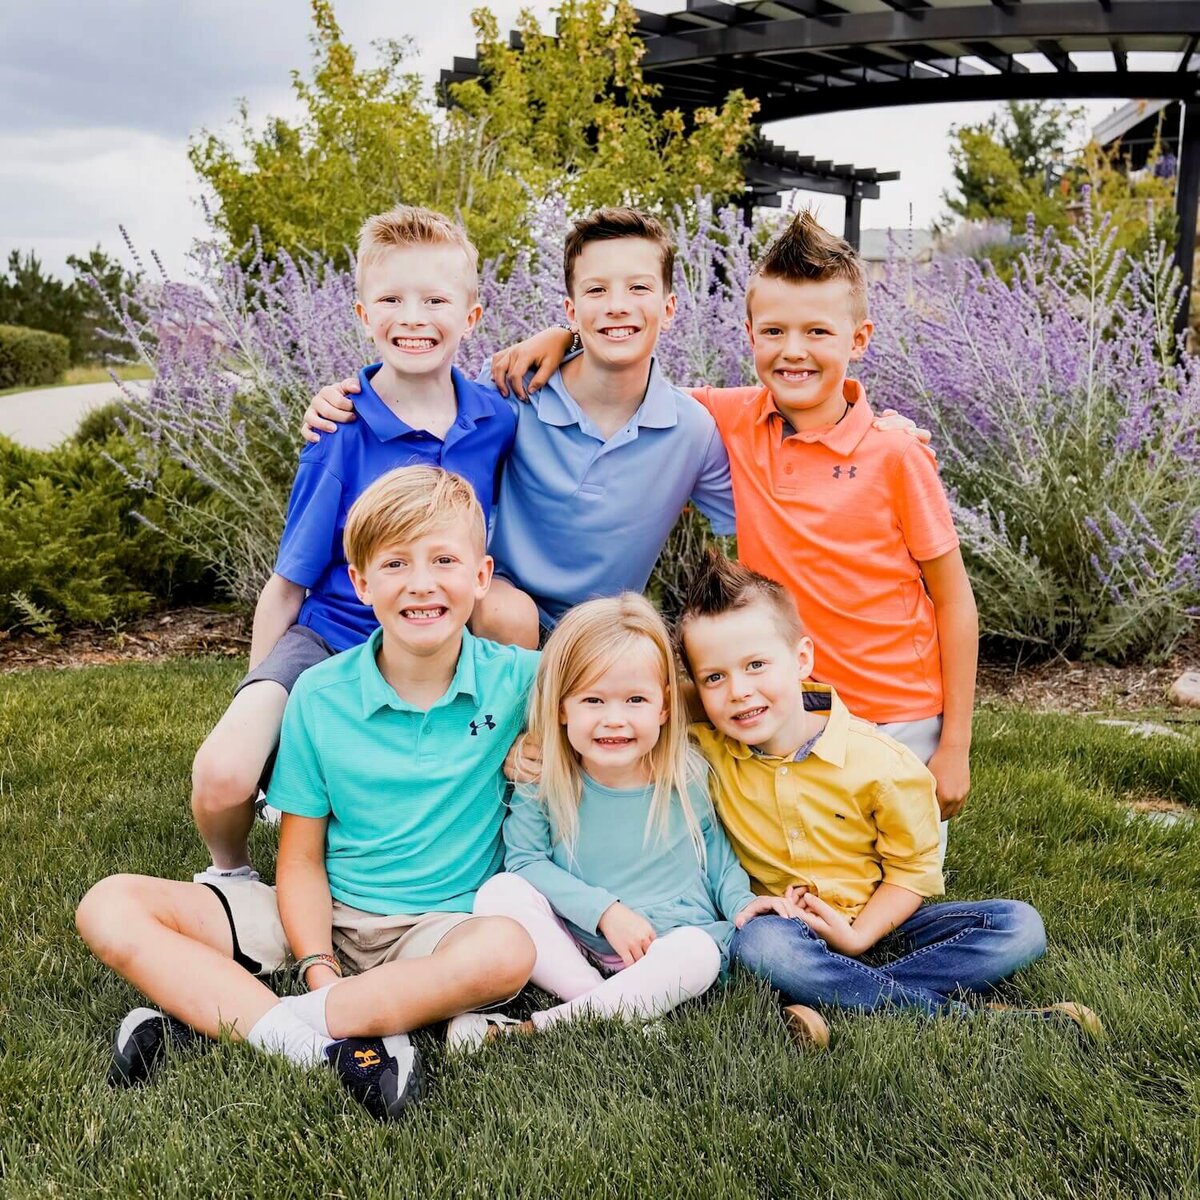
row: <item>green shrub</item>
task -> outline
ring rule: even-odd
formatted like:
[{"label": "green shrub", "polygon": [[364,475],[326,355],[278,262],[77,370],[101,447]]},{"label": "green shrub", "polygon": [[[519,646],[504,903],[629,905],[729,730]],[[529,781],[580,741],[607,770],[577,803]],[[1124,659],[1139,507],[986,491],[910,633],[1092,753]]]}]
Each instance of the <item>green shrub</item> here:
[{"label": "green shrub", "polygon": [[[167,521],[161,501],[131,488],[122,468],[134,464],[135,447],[118,433],[87,440],[74,439],[49,452],[28,450],[0,436],[0,627],[19,626],[47,633],[53,624],[101,624],[132,617],[167,599],[206,599],[212,595],[212,576],[160,528]],[[199,488],[179,471],[176,488]]]},{"label": "green shrub", "polygon": [[57,382],[67,369],[70,359],[70,346],[68,340],[60,335],[14,325],[0,325],[0,389],[15,387],[37,387]]}]

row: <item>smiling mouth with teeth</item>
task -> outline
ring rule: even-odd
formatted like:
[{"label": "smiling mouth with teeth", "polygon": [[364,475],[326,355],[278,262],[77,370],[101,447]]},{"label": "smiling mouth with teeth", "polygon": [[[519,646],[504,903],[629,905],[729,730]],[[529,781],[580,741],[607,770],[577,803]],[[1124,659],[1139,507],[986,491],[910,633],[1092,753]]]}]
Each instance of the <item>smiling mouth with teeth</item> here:
[{"label": "smiling mouth with teeth", "polygon": [[632,743],[635,739],[626,737],[603,737],[594,739],[596,744],[604,746],[624,746]]},{"label": "smiling mouth with teeth", "polygon": [[624,326],[622,327],[609,327],[599,330],[603,336],[616,340],[624,340],[635,335],[639,330],[635,327]]},{"label": "smiling mouth with teeth", "polygon": [[428,620],[439,618],[449,611],[443,606],[419,607],[401,609],[401,616],[407,619]]},{"label": "smiling mouth with teeth", "polygon": [[763,714],[767,710],[765,705],[733,715],[733,720],[738,721],[744,721],[753,719]]},{"label": "smiling mouth with teeth", "polygon": [[392,344],[398,348],[405,350],[426,350],[431,349],[437,345],[436,341],[431,338],[392,338]]}]

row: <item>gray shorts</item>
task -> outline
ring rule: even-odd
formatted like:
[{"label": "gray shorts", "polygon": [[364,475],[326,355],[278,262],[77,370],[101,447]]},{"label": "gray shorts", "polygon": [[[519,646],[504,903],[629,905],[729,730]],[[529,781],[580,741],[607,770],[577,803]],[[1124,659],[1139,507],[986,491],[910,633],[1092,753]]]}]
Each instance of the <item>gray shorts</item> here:
[{"label": "gray shorts", "polygon": [[246,674],[235,689],[235,694],[250,684],[261,681],[271,681],[280,684],[289,694],[298,678],[306,669],[332,656],[336,653],[322,637],[307,627],[295,623],[283,635],[261,663]]}]

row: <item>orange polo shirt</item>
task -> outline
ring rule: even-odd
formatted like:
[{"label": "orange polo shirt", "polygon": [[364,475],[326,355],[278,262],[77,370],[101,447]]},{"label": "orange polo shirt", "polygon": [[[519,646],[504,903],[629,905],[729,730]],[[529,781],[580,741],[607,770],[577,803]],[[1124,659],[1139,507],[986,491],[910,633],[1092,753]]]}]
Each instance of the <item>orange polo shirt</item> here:
[{"label": "orange polo shirt", "polygon": [[729,456],[737,521],[738,553],[743,564],[785,585],[795,596],[803,623],[815,642],[814,679],[833,685],[851,712],[875,723],[917,720],[939,715],[943,708],[940,654],[933,605],[924,587],[918,562],[941,557],[959,544],[931,449],[904,431],[878,431],[861,382],[847,379],[844,394],[851,407],[836,426],[791,433],[766,388],[698,389],[692,393],[713,415]]}]

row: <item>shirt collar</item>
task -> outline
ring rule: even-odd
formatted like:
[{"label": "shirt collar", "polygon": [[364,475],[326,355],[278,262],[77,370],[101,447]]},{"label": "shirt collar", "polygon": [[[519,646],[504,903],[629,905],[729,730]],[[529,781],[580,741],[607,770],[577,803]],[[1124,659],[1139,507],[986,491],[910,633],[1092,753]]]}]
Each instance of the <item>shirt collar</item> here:
[{"label": "shirt collar", "polygon": [[[376,628],[360,650],[360,680],[363,718],[368,718],[384,708],[407,712],[423,711],[403,700],[385,680],[378,667],[377,658],[383,635],[383,628]],[[430,708],[436,708],[450,703],[460,695],[468,695],[473,699],[477,699],[477,682],[474,644],[476,640],[465,627],[462,632],[462,644],[454,675],[446,692]]]},{"label": "shirt collar", "polygon": [[[831,685],[808,682],[803,682],[802,689],[805,694],[826,695],[829,699],[829,714],[824,729],[812,745],[809,753],[836,767],[843,767],[845,763],[850,714]],[[753,758],[775,761],[769,756],[758,754],[749,746],[735,739],[725,737],[727,748],[732,757],[742,760]]]},{"label": "shirt collar", "polygon": [[[665,377],[655,356],[651,363],[645,396],[634,416],[634,422],[638,428],[671,428],[678,423],[679,392]],[[539,418],[545,424],[559,426],[579,425],[585,432],[594,433],[594,427],[570,393],[563,379],[560,368],[532,399]]]},{"label": "shirt collar", "polygon": [[[847,457],[856,449],[873,423],[874,417],[866,398],[865,388],[859,380],[845,379],[843,389],[843,397],[850,406],[844,417],[834,425],[811,431],[798,431],[791,436],[802,442],[822,444],[840,456]],[[785,420],[769,390],[764,387],[756,399],[758,410],[754,424],[766,423],[773,417]]]},{"label": "shirt collar", "polygon": [[[411,435],[418,432],[398,417],[376,392],[371,381],[383,364],[376,363],[362,368],[358,374],[360,392],[355,401],[355,410],[379,440],[386,441]],[[477,421],[493,415],[492,407],[485,402],[482,391],[468,380],[456,367],[451,367],[451,378],[455,393],[456,415],[455,424],[469,430],[474,429]]]}]

